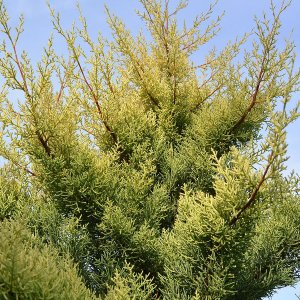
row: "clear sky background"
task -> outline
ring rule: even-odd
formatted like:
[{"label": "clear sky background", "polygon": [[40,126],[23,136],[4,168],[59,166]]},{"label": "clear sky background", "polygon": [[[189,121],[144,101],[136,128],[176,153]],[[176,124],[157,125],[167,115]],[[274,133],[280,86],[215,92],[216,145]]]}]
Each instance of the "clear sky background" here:
[{"label": "clear sky background", "polygon": [[[20,41],[20,50],[25,49],[29,54],[33,63],[40,59],[43,48],[47,43],[48,38],[53,30],[47,6],[45,0],[3,0],[9,12],[12,23],[16,22],[20,13],[25,14],[25,31]],[[216,14],[226,11],[226,13],[223,19],[221,32],[218,35],[210,44],[216,46],[219,50],[230,40],[234,40],[236,36],[242,36],[243,33],[248,32],[255,26],[253,19],[254,14],[261,18],[263,11],[268,11],[270,0],[250,0],[246,1],[238,0],[220,0],[216,8]],[[106,24],[106,18],[104,10],[104,4],[108,5],[112,12],[121,17],[134,34],[138,32],[142,25],[139,18],[135,15],[134,10],[142,7],[137,0],[78,0],[87,19],[90,30],[92,36],[96,36],[99,29],[105,37],[110,37],[110,33]],[[289,37],[293,29],[292,38],[295,42],[298,55],[297,66],[300,67],[300,24],[299,20],[300,6],[300,0],[294,0],[292,4],[282,18],[282,33],[278,41],[280,45],[284,45],[284,39]],[[288,153],[290,157],[288,164],[288,170],[294,169],[300,174],[300,158],[299,154],[300,144],[299,131],[300,133],[300,119],[288,128],[288,140],[289,148]],[[71,25],[72,21],[78,21],[78,13],[76,7],[76,0],[49,0],[52,7],[61,13],[63,23],[67,28]],[[196,0],[190,0],[188,8],[179,14],[179,20],[183,22],[184,18],[188,24],[200,12],[208,8],[210,1]],[[300,295],[300,284],[293,288],[285,288],[278,291],[272,298],[274,300],[288,300],[297,299],[296,294]],[[201,64],[208,47],[203,47],[193,59]],[[66,49],[61,39],[55,39],[56,49],[63,54]],[[274,0],[274,4],[280,4],[281,0]],[[295,96],[295,101],[299,99],[299,94]],[[176,0],[170,0],[171,4]]]}]

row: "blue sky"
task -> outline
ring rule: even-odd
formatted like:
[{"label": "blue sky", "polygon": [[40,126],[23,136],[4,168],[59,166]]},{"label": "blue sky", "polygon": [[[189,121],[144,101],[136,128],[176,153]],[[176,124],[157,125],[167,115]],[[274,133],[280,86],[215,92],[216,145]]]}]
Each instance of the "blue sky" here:
[{"label": "blue sky", "polygon": [[[26,49],[33,62],[37,61],[41,56],[43,48],[46,44],[51,32],[53,32],[48,10],[44,0],[2,0],[8,9],[12,22],[16,22],[19,14],[24,12],[25,18],[25,31],[20,42],[20,48]],[[222,24],[222,30],[212,43],[218,48],[223,47],[228,40],[232,40],[237,36],[241,36],[244,32],[248,32],[254,27],[253,15],[261,16],[263,11],[268,9],[270,3],[269,0],[253,0],[249,1],[233,0],[220,0],[216,9],[216,13],[226,12]],[[137,0],[78,0],[81,6],[90,26],[91,32],[94,37],[99,29],[108,38],[110,33],[105,22],[106,18],[104,11],[104,4],[106,3],[114,13],[121,17],[133,32],[137,33],[141,25],[139,18],[135,15],[134,10],[141,7]],[[279,38],[279,44],[283,45],[284,39],[289,37],[292,29],[293,31],[292,38],[296,44],[296,51],[298,54],[297,66],[300,66],[300,25],[299,20],[300,4],[300,0],[294,0],[291,6],[282,17],[282,34]],[[298,153],[300,148],[300,141],[298,133],[300,132],[300,120],[289,127],[288,132],[289,153],[290,158],[288,165],[289,170],[294,169],[300,174],[300,157]],[[61,13],[64,25],[68,27],[72,22],[77,20],[76,0],[50,0],[50,5]],[[186,19],[188,23],[198,13],[206,9],[211,1],[190,0],[188,8],[179,15],[180,20]],[[285,288],[280,290],[277,294],[273,296],[272,300],[282,300],[297,299],[295,293],[300,294],[300,283],[296,289],[292,288]],[[56,49],[63,52],[65,48],[61,39],[55,39]],[[194,60],[202,62],[204,51],[208,49],[205,48],[194,56]],[[295,95],[295,101],[299,99],[300,95]],[[274,0],[274,3],[279,5],[280,1]]]}]

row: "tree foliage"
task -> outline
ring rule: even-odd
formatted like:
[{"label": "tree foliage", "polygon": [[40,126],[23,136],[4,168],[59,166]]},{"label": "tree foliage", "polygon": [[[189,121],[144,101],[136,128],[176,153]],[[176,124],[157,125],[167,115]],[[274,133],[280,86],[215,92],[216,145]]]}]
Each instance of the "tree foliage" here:
[{"label": "tree foliage", "polygon": [[[17,48],[24,21],[21,15],[18,28],[12,29],[4,4],[0,0],[0,21],[3,40],[1,47],[0,70],[4,82],[1,93],[1,131],[0,154],[7,160],[0,173],[0,296],[5,299],[181,299],[260,299],[273,293],[275,289],[296,283],[299,278],[300,231],[299,178],[297,174],[285,175],[287,155],[286,127],[297,119],[299,103],[291,108],[291,100],[300,87],[300,72],[294,67],[296,59],[293,42],[287,41],[284,48],[278,49],[277,42],[281,27],[280,18],[291,2],[284,2],[278,7],[271,3],[270,14],[256,20],[255,32],[227,45],[223,50],[212,49],[198,66],[193,62],[192,55],[219,32],[222,15],[214,19],[215,2],[189,26],[178,23],[177,13],[188,5],[184,0],[174,8],[167,0],[140,0],[143,10],[138,13],[152,37],[148,39],[141,33],[134,37],[122,21],[107,9],[107,16],[112,35],[111,41],[99,34],[95,41],[90,37],[86,20],[80,10],[80,24],[67,30],[62,27],[60,16],[49,6],[54,28],[65,40],[70,54],[65,58],[55,54],[54,40],[50,38],[41,61],[34,65],[26,53]],[[10,98],[10,91],[22,92],[23,98],[18,104]],[[242,55],[245,43],[252,40],[252,45]]]}]

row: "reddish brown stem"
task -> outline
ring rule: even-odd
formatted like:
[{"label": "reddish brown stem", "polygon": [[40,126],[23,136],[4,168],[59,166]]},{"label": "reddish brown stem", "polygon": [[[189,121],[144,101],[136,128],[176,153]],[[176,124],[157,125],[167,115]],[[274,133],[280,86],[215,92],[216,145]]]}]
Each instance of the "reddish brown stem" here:
[{"label": "reddish brown stem", "polygon": [[24,166],[19,164],[19,163],[15,161],[10,159],[11,162],[16,166],[20,168],[29,174],[35,177],[38,175],[32,171]]},{"label": "reddish brown stem", "polygon": [[213,59],[205,63],[199,65],[193,66],[193,69],[199,69],[199,68],[203,69],[207,67],[213,63],[213,62],[217,61],[217,57],[216,59]]},{"label": "reddish brown stem", "polygon": [[176,90],[177,92],[177,82],[176,77],[174,77],[173,92],[173,104],[176,104],[176,99],[177,95]]},{"label": "reddish brown stem", "polygon": [[205,101],[215,94],[222,86],[220,85],[218,86],[213,90],[203,99],[202,99],[200,103],[196,104],[196,106],[190,111],[194,112],[198,110],[202,105]]},{"label": "reddish brown stem", "polygon": [[245,210],[247,210],[255,201],[258,193],[263,183],[265,182],[267,174],[274,160],[273,153],[274,152],[272,152],[269,157],[268,164],[258,184],[252,193],[250,197],[246,203],[232,219],[230,220],[229,225],[231,226],[235,225],[237,221]]},{"label": "reddish brown stem", "polygon": [[65,88],[65,77],[61,83],[60,89],[57,97],[56,101],[59,102],[62,96],[63,91]]},{"label": "reddish brown stem", "polygon": [[8,37],[11,43],[13,50],[15,58],[15,61],[19,70],[20,74],[22,78],[23,83],[23,87],[25,94],[29,97],[30,97],[29,90],[27,85],[26,78],[21,65],[18,55],[16,47],[16,45],[13,41],[10,35],[8,33]]},{"label": "reddish brown stem", "polygon": [[87,86],[90,91],[94,102],[97,108],[98,113],[103,124],[106,129],[110,134],[114,142],[117,143],[117,137],[115,133],[113,132],[111,128],[106,121],[105,122],[104,116],[99,103],[98,99],[91,86],[84,72],[78,57],[75,52],[75,50],[73,50],[74,56],[84,80]]},{"label": "reddish brown stem", "polygon": [[260,71],[255,89],[253,94],[252,95],[251,103],[250,104],[246,110],[236,124],[232,127],[231,132],[235,131],[236,129],[240,127],[241,124],[243,124],[247,117],[251,112],[253,108],[256,104],[257,102],[257,98],[260,88],[262,82],[264,78],[265,70],[264,71],[265,65],[266,55],[264,55]]},{"label": "reddish brown stem", "polygon": [[36,134],[38,138],[38,139],[42,145],[44,149],[48,155],[49,156],[51,156],[51,150],[49,146],[47,141],[37,129]]}]

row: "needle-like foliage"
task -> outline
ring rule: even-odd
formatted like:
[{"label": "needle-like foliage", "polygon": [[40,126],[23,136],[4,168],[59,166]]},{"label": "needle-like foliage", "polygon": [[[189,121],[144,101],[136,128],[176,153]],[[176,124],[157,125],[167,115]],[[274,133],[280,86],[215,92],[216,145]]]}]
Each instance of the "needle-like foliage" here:
[{"label": "needle-like foliage", "polygon": [[[293,43],[288,40],[282,50],[277,47],[281,25],[280,18],[291,2],[284,1],[278,7],[271,2],[270,13],[256,21],[255,31],[217,51],[213,48],[197,65],[192,59],[193,54],[218,34],[222,16],[214,18],[215,2],[189,26],[179,24],[176,14],[188,5],[184,0],[174,8],[167,0],[140,0],[143,9],[138,14],[152,38],[147,38],[141,33],[134,37],[122,21],[106,8],[112,39],[106,40],[100,33],[96,40],[90,37],[87,22],[80,10],[79,25],[64,30],[59,14],[49,5],[55,32],[63,37],[69,50],[68,58],[55,54],[55,39],[51,38],[40,62],[35,67],[28,54],[17,47],[24,21],[22,16],[18,28],[11,28],[5,5],[0,0],[0,22],[2,42],[0,49],[0,72],[2,76],[0,128],[0,154],[6,161],[0,173],[0,299],[152,299],[259,299],[271,295],[277,288],[295,284],[299,280],[300,256],[300,188],[298,174],[286,175],[286,127],[298,118],[299,102],[292,107],[292,99],[300,87],[300,72],[294,68],[296,58]],[[9,92],[17,90],[24,98],[17,104]],[[252,47],[243,47],[252,40]]]}]

